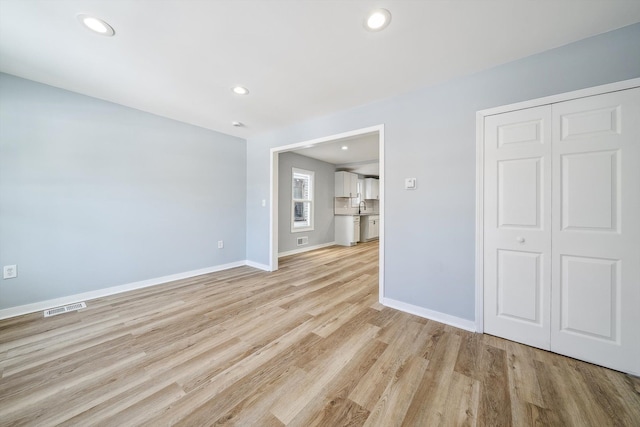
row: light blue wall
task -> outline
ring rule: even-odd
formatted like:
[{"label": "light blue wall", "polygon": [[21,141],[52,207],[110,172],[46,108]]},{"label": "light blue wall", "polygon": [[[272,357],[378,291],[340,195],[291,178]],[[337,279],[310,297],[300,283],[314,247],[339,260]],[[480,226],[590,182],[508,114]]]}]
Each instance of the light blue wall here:
[{"label": "light blue wall", "polygon": [[[477,110],[637,77],[640,73],[640,23],[471,75],[454,79],[445,83],[303,123],[249,139],[247,157],[247,258],[267,265],[269,257],[269,210],[260,208],[260,199],[269,199],[269,148],[304,141],[379,124],[385,124],[385,269],[386,297],[469,320],[474,320],[475,158],[475,114]],[[404,177],[417,177],[419,189],[405,192],[403,184]]]},{"label": "light blue wall", "polygon": [[[18,264],[18,278],[0,281],[0,309],[243,260],[246,254],[246,144],[244,140],[8,75],[0,73],[0,265]],[[225,240],[224,250],[217,249],[217,240]]]},{"label": "light blue wall", "polygon": [[[279,153],[279,203],[278,207],[279,221],[278,229],[279,239],[279,253],[304,248],[304,246],[297,246],[297,237],[308,236],[309,240],[307,247],[334,242],[334,221],[335,165],[290,152]],[[314,230],[310,231],[291,233],[291,226],[292,168],[314,171]]]},{"label": "light blue wall", "polygon": [[[0,73],[0,265],[18,264],[19,278],[0,281],[0,309],[246,259],[268,265],[269,253],[269,209],[260,207],[261,199],[269,199],[269,148],[380,124],[385,124],[385,221],[386,252],[385,279],[387,297],[467,319],[474,317],[475,112],[481,109],[640,76],[640,23],[465,77],[251,138],[245,146],[244,140]],[[404,177],[418,177],[418,191],[402,190]],[[225,249],[216,249],[216,240],[225,240]]]}]

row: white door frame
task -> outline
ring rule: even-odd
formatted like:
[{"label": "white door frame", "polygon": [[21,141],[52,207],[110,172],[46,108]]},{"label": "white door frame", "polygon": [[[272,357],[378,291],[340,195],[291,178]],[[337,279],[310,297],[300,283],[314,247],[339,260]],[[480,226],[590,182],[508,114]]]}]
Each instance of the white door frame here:
[{"label": "white door frame", "polygon": [[632,79],[555,95],[478,111],[476,115],[476,232],[475,295],[476,302],[475,307],[475,314],[476,332],[484,333],[484,235],[483,231],[484,217],[484,118],[491,115],[550,104],[617,91],[628,89],[640,86],[640,78]]},{"label": "white door frame", "polygon": [[270,221],[269,236],[270,244],[269,271],[278,271],[278,162],[280,153],[309,147],[336,140],[376,132],[378,132],[379,140],[379,172],[380,188],[379,192],[380,200],[379,205],[380,215],[382,219],[382,226],[379,231],[379,301],[381,302],[384,295],[384,231],[385,227],[384,212],[385,199],[384,194],[384,124],[354,130],[342,133],[300,142],[283,146],[270,148]]}]

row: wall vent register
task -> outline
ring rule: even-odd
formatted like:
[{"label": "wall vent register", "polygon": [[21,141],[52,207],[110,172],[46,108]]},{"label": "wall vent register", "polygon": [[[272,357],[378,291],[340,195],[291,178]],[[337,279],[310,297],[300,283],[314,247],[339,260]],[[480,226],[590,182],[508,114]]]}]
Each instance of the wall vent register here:
[{"label": "wall vent register", "polygon": [[70,312],[79,310],[87,307],[85,302],[79,302],[81,303],[76,303],[60,307],[48,309],[44,311],[44,317],[49,317],[61,314],[69,313]]}]

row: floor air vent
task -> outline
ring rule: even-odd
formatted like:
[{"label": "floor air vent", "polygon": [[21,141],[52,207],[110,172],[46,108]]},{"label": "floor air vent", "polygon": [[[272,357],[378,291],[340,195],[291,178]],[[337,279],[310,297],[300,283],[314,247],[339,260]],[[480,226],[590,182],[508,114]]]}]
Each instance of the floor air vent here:
[{"label": "floor air vent", "polygon": [[49,317],[69,312],[78,310],[86,307],[85,301],[84,302],[76,303],[60,307],[44,310],[44,317]]},{"label": "floor air vent", "polygon": [[297,238],[297,246],[299,246],[308,244],[308,238],[306,235],[305,237],[301,237]]}]

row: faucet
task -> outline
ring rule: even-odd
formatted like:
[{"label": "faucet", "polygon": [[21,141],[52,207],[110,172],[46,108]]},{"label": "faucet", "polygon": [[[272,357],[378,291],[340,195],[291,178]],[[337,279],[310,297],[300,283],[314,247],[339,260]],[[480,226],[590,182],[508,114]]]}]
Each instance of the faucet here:
[{"label": "faucet", "polygon": [[362,213],[361,206],[362,205],[364,205],[364,208],[365,212],[367,208],[366,205],[366,201],[362,200],[361,202],[360,200],[359,207],[359,213]]}]

